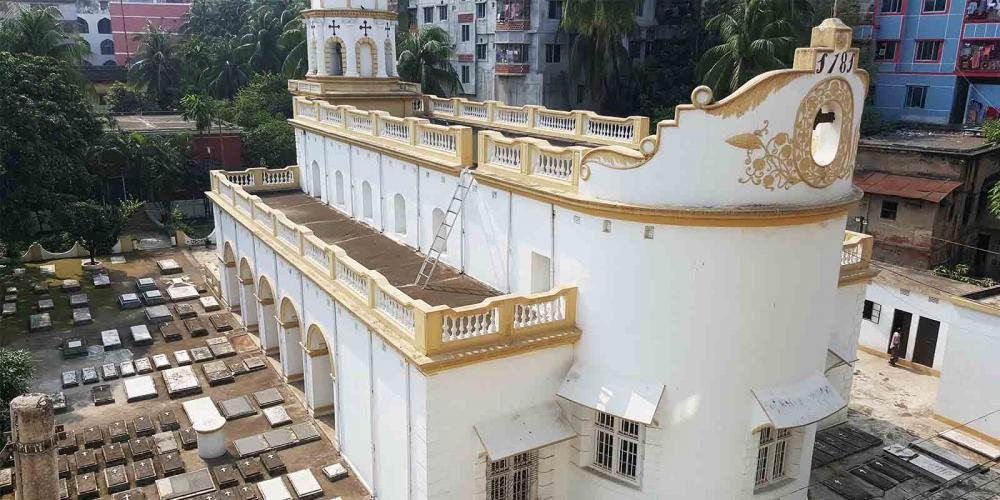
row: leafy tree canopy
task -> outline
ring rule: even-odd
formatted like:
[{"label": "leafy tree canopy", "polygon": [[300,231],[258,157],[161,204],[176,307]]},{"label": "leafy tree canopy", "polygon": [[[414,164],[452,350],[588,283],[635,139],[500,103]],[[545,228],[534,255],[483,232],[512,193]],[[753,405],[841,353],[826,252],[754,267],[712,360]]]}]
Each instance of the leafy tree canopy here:
[{"label": "leafy tree canopy", "polygon": [[66,29],[61,21],[61,14],[55,6],[41,7],[34,6],[21,11],[18,15],[7,18],[0,18],[0,51],[29,54],[37,56],[50,57],[78,65],[82,63],[83,57],[90,52],[83,39],[73,32]]},{"label": "leafy tree canopy", "polygon": [[438,26],[421,28],[418,32],[398,32],[396,42],[398,55],[397,70],[400,78],[406,81],[420,83],[424,93],[442,96],[452,96],[461,85],[456,71],[449,61],[454,55],[449,34]]},{"label": "leafy tree canopy", "polygon": [[261,166],[272,168],[279,168],[294,164],[296,159],[294,132],[290,124],[283,120],[269,120],[251,129],[245,131],[243,137],[243,147],[242,152],[243,160],[246,165]]},{"label": "leafy tree canopy", "polygon": [[128,200],[116,205],[105,204],[92,200],[71,203],[65,213],[66,227],[69,233],[88,250],[91,263],[95,261],[95,254],[109,254],[116,243],[122,230],[131,218],[141,206],[140,202]]},{"label": "leafy tree canopy", "polygon": [[27,393],[30,387],[30,382],[35,373],[34,361],[30,352],[23,349],[0,348],[0,424],[0,429],[10,429],[9,421],[10,417],[9,410],[10,402],[17,397]]},{"label": "leafy tree canopy", "polygon": [[290,118],[292,113],[292,100],[291,95],[288,91],[285,79],[276,75],[264,74],[256,74],[248,85],[240,89],[235,98],[225,111],[224,118],[246,129],[253,128],[273,120]]},{"label": "leafy tree canopy", "polygon": [[159,110],[159,108],[146,93],[132,86],[122,82],[116,82],[110,86],[105,96],[105,101],[111,112],[120,113],[133,113]]}]

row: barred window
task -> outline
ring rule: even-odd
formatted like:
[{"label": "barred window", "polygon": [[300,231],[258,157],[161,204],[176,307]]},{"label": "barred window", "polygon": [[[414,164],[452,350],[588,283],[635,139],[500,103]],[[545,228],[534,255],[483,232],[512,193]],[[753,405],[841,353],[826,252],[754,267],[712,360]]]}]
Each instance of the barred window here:
[{"label": "barred window", "polygon": [[533,450],[490,462],[487,471],[487,488],[489,500],[537,500],[537,472],[538,466],[537,451]]},{"label": "barred window", "polygon": [[777,429],[769,426],[759,431],[758,453],[755,476],[755,489],[786,477],[790,451],[789,447],[791,432],[787,429]]},{"label": "barred window", "polygon": [[644,436],[644,426],[640,423],[624,419],[602,412],[598,411],[596,415],[595,428],[595,452],[592,467],[600,471],[635,484],[639,484],[640,480],[642,460],[642,444]]}]

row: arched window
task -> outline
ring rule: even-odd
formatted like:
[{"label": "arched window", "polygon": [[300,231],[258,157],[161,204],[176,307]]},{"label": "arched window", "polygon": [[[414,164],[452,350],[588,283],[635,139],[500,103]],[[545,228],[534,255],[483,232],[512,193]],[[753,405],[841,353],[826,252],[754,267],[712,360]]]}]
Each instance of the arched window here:
[{"label": "arched window", "polygon": [[114,43],[111,39],[106,39],[101,42],[100,49],[102,55],[113,55],[115,52],[115,48]]},{"label": "arched window", "polygon": [[444,222],[445,218],[445,212],[439,208],[435,208],[432,212],[432,244],[440,253],[447,253],[447,235],[442,235],[442,239],[437,239],[436,237]]},{"label": "arched window", "polygon": [[111,34],[112,31],[111,26],[111,22],[109,18],[102,18],[98,23],[98,33],[103,34]]},{"label": "arched window", "polygon": [[344,178],[343,174],[338,170],[335,175],[335,189],[336,203],[340,205],[344,205]]},{"label": "arched window", "polygon": [[394,231],[398,234],[406,234],[406,214],[405,199],[401,194],[397,193],[394,197]]},{"label": "arched window", "polygon": [[343,46],[336,38],[332,38],[327,41],[326,58],[326,69],[328,74],[332,76],[344,76],[344,71],[343,63],[344,59]]},{"label": "arched window", "polygon": [[369,219],[373,218],[372,199],[372,190],[370,184],[365,180],[362,185],[362,205],[363,203],[362,211],[363,217]]},{"label": "arched window", "polygon": [[89,34],[89,26],[86,20],[78,17],[76,20],[76,29],[79,34]]},{"label": "arched window", "polygon": [[80,39],[80,43],[81,42],[83,46],[85,46],[88,52],[92,52],[92,48],[90,44],[87,40],[83,39]]},{"label": "arched window", "polygon": [[358,41],[356,51],[358,62],[358,72],[360,77],[373,77],[375,72],[376,57],[374,51],[374,43],[368,37]]}]

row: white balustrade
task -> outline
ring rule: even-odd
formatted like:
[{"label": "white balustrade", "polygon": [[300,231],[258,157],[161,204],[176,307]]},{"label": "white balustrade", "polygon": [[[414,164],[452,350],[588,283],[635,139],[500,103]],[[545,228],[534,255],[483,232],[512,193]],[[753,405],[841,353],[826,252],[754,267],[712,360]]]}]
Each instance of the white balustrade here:
[{"label": "white balustrade", "polygon": [[447,133],[422,128],[419,138],[420,138],[419,145],[451,153],[455,153],[457,149],[455,136]]},{"label": "white balustrade", "polygon": [[253,219],[258,223],[266,227],[271,228],[272,221],[268,213],[266,213],[259,205],[254,205],[253,214]]},{"label": "white balustrade", "polygon": [[304,252],[306,257],[317,265],[322,269],[326,270],[328,263],[324,248],[309,239],[306,239],[304,245]]},{"label": "white balustrade", "polygon": [[519,171],[521,168],[521,148],[516,145],[492,142],[487,153],[489,153],[488,160],[490,163],[514,169]]},{"label": "white balustrade", "polygon": [[532,167],[532,174],[537,175],[541,175],[567,181],[571,180],[573,175],[574,161],[572,156],[561,155],[540,151],[535,155]]},{"label": "white balustrade", "polygon": [[457,314],[445,315],[442,320],[442,342],[447,342],[490,335],[499,332],[498,310],[494,307],[482,312],[469,314]]},{"label": "white balustrade", "polygon": [[406,122],[398,121],[393,121],[385,119],[379,120],[380,126],[379,135],[385,137],[403,142],[409,143],[410,139],[410,128]]},{"label": "white balustrade", "polygon": [[844,246],[842,252],[841,266],[853,265],[862,262],[862,249],[860,243],[856,243]]},{"label": "white balustrade", "polygon": [[252,207],[249,199],[242,196],[236,196],[236,204],[237,208],[244,212],[248,214],[252,214]]},{"label": "white balustrade", "polygon": [[487,104],[483,103],[467,102],[461,106],[461,116],[467,117],[480,120],[487,120],[488,114]]},{"label": "white balustrade", "polygon": [[322,121],[334,125],[339,126],[343,126],[343,115],[340,109],[336,108],[332,108],[322,107],[321,110]]},{"label": "white balustrade", "polygon": [[635,126],[633,122],[621,122],[602,120],[594,118],[589,118],[586,122],[585,131],[585,135],[589,136],[618,141],[631,141],[636,134]]},{"label": "white balustrade", "polygon": [[252,187],[254,184],[254,179],[252,174],[248,171],[244,171],[242,172],[226,172],[224,173],[229,181],[234,184],[240,186]]},{"label": "white balustrade", "polygon": [[294,183],[294,175],[292,171],[288,169],[282,169],[278,170],[265,170],[263,173],[263,184],[267,185],[290,184]]},{"label": "white balustrade", "polygon": [[547,301],[524,304],[515,304],[514,310],[513,325],[514,329],[547,324],[566,319],[566,301],[564,295],[558,295]]},{"label": "white balustrade", "polygon": [[380,288],[376,291],[376,298],[375,305],[378,310],[384,313],[406,331],[411,333],[415,331],[415,325],[414,314],[411,308],[407,307],[401,302],[385,291]]},{"label": "white balustrade", "polygon": [[369,291],[368,282],[368,277],[362,273],[353,269],[339,260],[336,262],[335,277],[336,280],[345,284],[352,290],[367,300]]},{"label": "white balustrade", "polygon": [[495,121],[498,123],[519,126],[528,126],[528,112],[523,108],[518,108],[512,109],[498,106],[494,113]]},{"label": "white balustrade", "polygon": [[574,134],[576,130],[576,117],[553,114],[549,112],[540,111],[536,116],[536,125],[538,128],[556,131],[570,134]]},{"label": "white balustrade", "polygon": [[366,114],[361,114],[349,112],[348,117],[348,129],[362,132],[370,134],[372,131],[372,119],[370,115]]},{"label": "white balustrade", "polygon": [[298,248],[298,238],[299,234],[295,229],[294,225],[290,226],[285,222],[279,220],[279,224],[277,226],[278,238],[294,247]]}]

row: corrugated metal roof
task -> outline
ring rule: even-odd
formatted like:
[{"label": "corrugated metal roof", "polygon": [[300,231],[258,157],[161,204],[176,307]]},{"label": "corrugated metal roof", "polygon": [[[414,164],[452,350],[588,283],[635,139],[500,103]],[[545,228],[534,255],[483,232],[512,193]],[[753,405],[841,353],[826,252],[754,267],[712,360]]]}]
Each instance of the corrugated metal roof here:
[{"label": "corrugated metal roof", "polygon": [[854,184],[865,192],[870,193],[922,200],[938,203],[961,185],[960,181],[942,180],[883,173],[884,172],[858,172],[854,177]]}]

